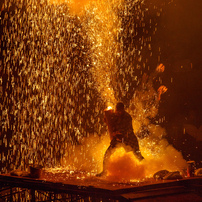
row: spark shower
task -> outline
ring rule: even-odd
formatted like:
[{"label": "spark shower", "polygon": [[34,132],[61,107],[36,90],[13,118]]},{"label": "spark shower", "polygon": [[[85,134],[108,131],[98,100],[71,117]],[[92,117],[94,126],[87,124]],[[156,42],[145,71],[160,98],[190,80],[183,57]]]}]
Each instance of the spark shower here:
[{"label": "spark shower", "polygon": [[[1,154],[3,173],[16,168],[26,169],[29,164],[36,163],[48,168],[59,166],[63,166],[73,169],[87,170],[91,172],[99,172],[101,166],[103,155],[109,143],[106,126],[103,121],[103,110],[108,106],[114,106],[117,101],[123,100],[134,119],[134,128],[135,132],[143,130],[142,126],[149,127],[150,136],[139,141],[141,148],[148,161],[143,167],[153,162],[153,170],[149,172],[144,172],[142,177],[149,176],[152,172],[157,171],[159,167],[174,170],[185,167],[185,163],[179,152],[169,145],[164,137],[167,132],[158,125],[150,124],[150,118],[154,118],[158,112],[158,92],[153,88],[152,81],[157,75],[156,67],[161,64],[160,47],[152,42],[158,29],[158,20],[161,16],[162,6],[152,4],[147,1],[134,1],[130,0],[108,1],[101,0],[93,1],[60,1],[26,0],[22,1],[14,0],[9,1],[5,0],[1,13],[1,69],[2,73],[1,83],[3,88],[2,123],[1,145],[4,150]],[[126,158],[128,162],[134,161],[132,156]],[[165,155],[168,160],[163,162]],[[147,79],[145,75],[149,75]]]}]

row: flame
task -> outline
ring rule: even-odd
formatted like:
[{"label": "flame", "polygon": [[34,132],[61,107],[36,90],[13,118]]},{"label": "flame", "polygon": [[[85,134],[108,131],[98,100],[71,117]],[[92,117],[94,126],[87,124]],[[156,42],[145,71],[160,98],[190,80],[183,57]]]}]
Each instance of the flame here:
[{"label": "flame", "polygon": [[[111,156],[107,167],[108,171],[106,178],[112,181],[136,181],[143,180],[148,178],[152,178],[154,173],[160,170],[164,170],[165,169],[171,172],[174,171],[183,171],[187,166],[186,162],[183,158],[181,153],[175,149],[172,145],[169,145],[166,139],[162,135],[165,131],[160,127],[153,127],[153,134],[147,138],[139,140],[140,150],[145,159],[140,162],[134,155],[132,152],[126,152],[127,148],[120,144]],[[98,173],[102,171],[103,167],[103,160],[104,154],[110,143],[110,139],[107,133],[101,137],[92,136],[88,138],[84,138],[82,145],[78,145],[63,158],[62,165],[71,170],[80,170],[90,172]]]},{"label": "flame", "polygon": [[164,72],[165,68],[165,67],[161,62],[161,64],[157,66],[156,71],[159,72]]},{"label": "flame", "polygon": [[[9,161],[11,169],[21,165],[42,161],[45,165],[56,166],[57,155],[64,155],[61,164],[72,171],[77,170],[82,170],[90,172],[98,172],[102,171],[103,156],[110,143],[109,134],[87,134],[86,138],[79,130],[74,124],[75,119],[79,126],[86,116],[81,117],[85,109],[80,102],[79,96],[84,95],[87,113],[89,106],[89,101],[92,97],[92,91],[86,92],[92,85],[92,80],[85,77],[85,87],[75,92],[81,79],[78,72],[70,73],[70,69],[77,69],[77,60],[74,67],[65,54],[74,53],[73,48],[78,46],[77,40],[81,34],[83,38],[87,35],[91,45],[90,58],[93,67],[89,69],[94,79],[93,84],[104,102],[114,104],[116,100],[111,83],[116,83],[123,95],[127,94],[129,86],[125,72],[120,71],[126,84],[126,90],[114,77],[118,68],[116,58],[120,56],[123,51],[122,42],[118,40],[122,27],[122,23],[117,15],[116,10],[123,5],[123,0],[111,1],[102,0],[98,1],[82,0],[75,1],[57,0],[49,0],[49,3],[58,4],[50,9],[37,5],[38,1],[32,1],[25,11],[31,15],[21,15],[21,10],[17,9],[18,14],[11,20],[11,29],[5,26],[5,34],[8,46],[14,49],[7,51],[4,69],[12,85],[8,82],[6,86],[14,93],[5,96],[3,109],[4,131],[10,130],[10,113],[16,117],[17,123],[13,128],[14,134],[10,143],[12,147],[11,156],[15,156],[14,160]],[[157,93],[145,75],[144,82],[146,87],[137,91],[131,102],[129,109],[133,117],[134,132],[138,132],[142,125],[149,126],[150,137],[139,141],[140,149],[146,160],[139,162],[131,152],[127,153],[123,148],[118,148],[111,157],[108,167],[108,177],[112,179],[131,180],[149,177],[156,171],[163,169],[175,170],[183,168],[186,164],[180,153],[173,148],[164,138],[164,129],[150,124],[149,118],[155,117],[158,112],[158,100],[154,99]],[[72,12],[76,14],[80,23],[87,33],[83,33],[81,29],[69,17],[69,12],[63,11],[59,5],[66,2],[70,5]],[[19,80],[10,75],[13,71],[10,67],[19,62],[23,65],[19,73]],[[72,144],[70,135],[72,131],[77,136],[81,136],[81,144],[76,146]],[[165,68],[162,63],[157,67],[156,72],[163,72]],[[167,91],[167,87],[161,86],[158,91],[159,95]],[[61,29],[67,30],[67,36],[73,39],[70,44]],[[129,67],[125,69],[133,75],[135,67]],[[91,114],[93,124],[95,119],[95,114]],[[7,148],[7,139],[2,141]],[[135,56],[136,47],[133,52],[127,51]],[[99,132],[102,127],[100,123],[96,123],[99,127]],[[144,18],[144,12],[141,11],[142,15],[141,22]],[[131,30],[131,34],[135,34],[135,29]],[[142,45],[137,54],[141,54]],[[99,112],[100,108],[98,106],[95,111]],[[146,45],[142,37],[141,43]],[[9,159],[6,155],[1,159]],[[157,102],[151,105],[151,100]],[[83,55],[90,53],[84,51]],[[78,14],[86,14],[79,17]],[[57,66],[61,62],[62,67]],[[74,32],[73,36],[68,34]],[[121,63],[127,64],[125,60]],[[139,5],[137,9],[142,9]],[[122,13],[125,15],[128,11]]]},{"label": "flame", "polygon": [[133,179],[138,180],[145,178],[146,174],[146,168],[143,163],[144,162],[139,162],[133,154],[134,153],[130,152],[126,153],[123,147],[121,147],[116,150],[116,152],[111,156],[110,161],[108,167],[108,175],[107,177],[109,180],[116,181],[114,180],[119,181],[125,180],[123,181],[129,181]]},{"label": "flame", "polygon": [[114,109],[111,107],[113,106],[108,106],[106,109],[106,111]]},{"label": "flame", "polygon": [[158,88],[158,100],[162,99],[161,98],[161,95],[165,93],[168,89],[166,86],[162,85]]}]

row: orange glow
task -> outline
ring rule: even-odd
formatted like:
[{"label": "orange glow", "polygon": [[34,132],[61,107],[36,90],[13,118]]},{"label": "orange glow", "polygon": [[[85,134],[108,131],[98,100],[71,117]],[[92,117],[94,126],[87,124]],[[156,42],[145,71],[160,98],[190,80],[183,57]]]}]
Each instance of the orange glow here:
[{"label": "orange glow", "polygon": [[158,67],[156,69],[156,71],[160,72],[164,72],[165,68],[166,67],[162,64],[158,65]]},{"label": "orange glow", "polygon": [[134,180],[139,180],[145,178],[145,167],[143,163],[144,162],[139,162],[135,157],[132,152],[128,152],[127,154],[123,148],[118,148],[115,153],[111,156],[110,161],[108,167],[108,174],[107,178],[110,180],[115,181],[121,181],[125,180],[127,181]]},{"label": "orange glow", "polygon": [[84,11],[85,6],[86,6],[90,3],[97,1],[95,0],[92,1],[88,0],[48,0],[49,3],[54,4],[62,4],[64,3],[68,4],[69,8],[70,6],[70,12],[73,14],[82,15]]},{"label": "orange glow", "polygon": [[[141,153],[146,158],[140,162],[139,161],[132,152],[126,152],[124,148],[121,144],[119,146],[111,156],[109,162],[107,169],[108,169],[108,173],[105,179],[113,181],[137,181],[142,180],[153,177],[153,174],[160,170],[166,169],[170,172],[177,171],[183,172],[187,165],[185,160],[183,159],[182,154],[175,149],[172,145],[169,145],[166,139],[160,137],[163,133],[163,129],[159,127],[153,129],[154,134],[149,137],[142,140],[139,140]],[[102,171],[103,167],[103,160],[104,154],[110,143],[110,140],[108,134],[106,134],[101,137],[90,137],[83,140],[82,145],[78,145],[63,158],[62,165],[68,170],[77,171],[75,170],[80,170],[93,173],[98,173]],[[157,138],[159,139],[157,142]]]},{"label": "orange glow", "polygon": [[106,110],[107,111],[112,109],[111,105],[110,107],[109,105]]},{"label": "orange glow", "polygon": [[[103,122],[100,117],[96,118],[101,112],[102,108],[94,102],[94,92],[98,93],[103,103],[110,106],[105,110],[111,110],[116,102],[117,95],[114,90],[119,89],[123,98],[128,96],[130,86],[128,78],[132,79],[135,84],[138,80],[135,72],[137,68],[131,64],[136,64],[136,61],[127,66],[127,57],[120,61],[124,68],[119,69],[117,60],[126,49],[121,38],[119,42],[119,36],[123,35],[122,22],[117,14],[117,10],[125,15],[129,10],[122,0],[111,1],[99,0],[47,0],[54,6],[42,8],[35,0],[25,11],[31,15],[20,15],[21,10],[17,9],[18,14],[11,21],[12,29],[5,27],[8,46],[14,49],[7,52],[3,69],[11,75],[11,65],[21,63],[22,67],[19,73],[19,80],[13,76],[9,76],[7,86],[9,90],[12,83],[12,93],[4,98],[3,112],[4,130],[10,130],[10,113],[16,117],[16,124],[13,128],[14,134],[10,143],[12,147],[11,156],[15,156],[16,161],[10,161],[12,170],[19,166],[26,167],[25,163],[29,164],[42,162],[46,167],[55,167],[59,164],[72,172],[76,170],[97,173],[102,171],[104,154],[110,144],[109,131],[103,132]],[[124,148],[118,148],[111,157],[108,167],[108,178],[112,180],[137,180],[149,177],[161,169],[167,169],[171,171],[179,170],[186,167],[186,163],[179,152],[174,149],[164,138],[165,132],[162,128],[151,124],[150,120],[158,114],[158,106],[153,103],[154,97],[157,105],[161,95],[167,91],[167,87],[161,86],[156,93],[148,76],[144,74],[143,81],[146,87],[142,89],[137,89],[130,101],[128,112],[132,115],[134,132],[139,132],[142,126],[147,126],[151,134],[147,139],[139,140],[141,152],[145,158],[141,163],[136,158],[132,152],[126,153]],[[89,126],[98,129],[95,134],[89,132],[82,124],[87,122],[86,117],[89,113],[91,100],[96,106],[89,118]],[[130,59],[138,54],[142,60],[142,47],[132,49]],[[85,54],[87,58],[85,66],[75,59],[82,58]],[[156,72],[164,72],[165,66],[161,64],[156,68]],[[79,69],[83,71],[84,67],[87,69],[84,76],[80,76],[80,72],[75,72]],[[81,42],[90,44],[89,52],[85,47]],[[56,4],[62,4],[67,3],[66,10]],[[122,80],[116,79],[117,72],[121,74]],[[150,45],[142,38],[141,44]],[[134,36],[136,27],[130,31]],[[2,141],[7,148],[7,139]],[[92,74],[88,77],[86,73],[88,71]],[[144,13],[138,5],[140,13]],[[8,158],[8,156],[3,156],[2,160]],[[79,49],[74,53],[74,47]],[[75,143],[73,137],[79,141]],[[140,21],[144,20],[143,14]],[[83,15],[78,17],[78,13]],[[158,92],[158,101],[156,98]]]},{"label": "orange glow", "polygon": [[166,92],[168,90],[166,86],[163,85],[159,87],[158,90],[158,100],[160,100],[162,94]]}]

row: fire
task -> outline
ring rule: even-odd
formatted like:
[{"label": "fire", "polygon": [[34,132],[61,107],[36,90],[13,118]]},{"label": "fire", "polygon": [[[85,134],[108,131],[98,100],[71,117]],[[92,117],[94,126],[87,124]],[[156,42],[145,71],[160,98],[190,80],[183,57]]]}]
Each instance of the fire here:
[{"label": "fire", "polygon": [[124,149],[125,148],[118,148],[115,153],[111,156],[110,161],[108,167],[108,178],[113,181],[130,181],[135,179],[136,181],[144,179],[146,176],[146,168],[144,165],[144,160],[141,162],[138,161],[135,157],[132,152],[130,152],[126,153]]},{"label": "fire", "polygon": [[112,106],[108,106],[106,109],[108,112],[108,110],[112,110],[113,109]]},{"label": "fire", "polygon": [[[181,153],[175,149],[172,145],[169,145],[163,134],[165,130],[159,126],[153,128],[153,134],[150,136],[139,141],[140,148],[141,152],[145,159],[140,162],[134,155],[132,152],[127,152],[121,143],[119,146],[111,156],[108,166],[108,173],[106,179],[114,181],[137,181],[142,180],[153,177],[153,174],[160,170],[164,170],[165,169],[171,172],[174,171],[179,171],[183,172],[186,167],[186,162],[183,158]],[[93,137],[85,138],[80,146],[77,146],[63,158],[62,165],[67,168],[71,170],[80,170],[90,172],[98,173],[102,171],[103,161],[104,154],[110,142],[109,136],[107,133],[101,137]]]},{"label": "fire", "polygon": [[[148,9],[141,10],[144,1],[132,1],[125,5],[126,1],[119,0],[115,1],[108,1],[102,0],[98,1],[82,0],[77,1],[55,0],[49,0],[50,5],[42,5],[37,3],[41,1],[26,1],[25,5],[22,1],[12,0],[5,4],[9,10],[11,5],[16,5],[15,15],[7,23],[7,19],[1,20],[5,25],[2,37],[6,41],[5,50],[2,51],[5,56],[3,63],[3,72],[6,79],[0,81],[6,83],[3,92],[3,128],[2,137],[13,136],[2,141],[6,149],[9,144],[8,152],[12,158],[2,155],[3,163],[8,160],[5,165],[9,165],[11,170],[20,167],[24,168],[31,163],[40,163],[48,167],[55,167],[59,164],[72,171],[77,170],[82,170],[96,173],[101,171],[104,153],[109,145],[110,139],[107,133],[103,132],[104,125],[100,115],[106,103],[113,105],[118,97],[130,98],[131,94],[135,94],[130,100],[129,111],[133,118],[135,132],[139,131],[142,125],[148,127],[151,134],[147,139],[139,140],[141,150],[146,159],[141,162],[138,161],[132,153],[126,153],[124,149],[120,148],[112,155],[108,169],[108,178],[132,180],[149,177],[160,168],[166,168],[171,170],[180,169],[185,165],[182,155],[165,142],[163,129],[150,124],[149,118],[155,117],[158,112],[158,104],[160,97],[156,100],[157,93],[162,94],[168,90],[162,85],[156,93],[146,75],[144,79],[145,81],[142,89],[136,88],[142,79],[136,76],[150,66],[147,58],[143,58],[144,52],[152,54],[151,47],[151,39],[154,34],[146,30],[144,19]],[[157,67],[156,72],[160,73],[164,72],[165,66],[161,64]],[[139,36],[138,32],[146,33],[147,38]],[[69,12],[69,8],[65,3],[72,6],[73,13]],[[130,46],[127,40],[129,34],[130,38]],[[13,131],[12,135],[6,131]],[[132,92],[128,89],[137,89]],[[129,18],[135,15],[135,19]],[[91,132],[95,128],[96,133]],[[6,166],[2,170],[6,172]],[[109,106],[108,110],[113,109]],[[4,15],[8,18],[8,14]]]},{"label": "fire", "polygon": [[158,90],[158,100],[162,99],[161,98],[161,95],[167,91],[168,90],[166,86],[163,85],[159,87]]},{"label": "fire", "polygon": [[166,67],[162,64],[161,64],[157,66],[156,71],[160,72],[164,72],[165,68]]}]

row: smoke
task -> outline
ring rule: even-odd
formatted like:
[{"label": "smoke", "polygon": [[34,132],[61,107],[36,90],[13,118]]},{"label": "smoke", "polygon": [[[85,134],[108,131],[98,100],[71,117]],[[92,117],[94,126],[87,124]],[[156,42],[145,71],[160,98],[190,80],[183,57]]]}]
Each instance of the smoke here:
[{"label": "smoke", "polygon": [[[132,152],[126,152],[124,148],[121,144],[111,156],[107,168],[107,173],[106,179],[112,181],[118,181],[122,182],[127,181],[137,181],[144,180],[148,178],[152,178],[155,173],[160,170],[167,170],[170,172],[179,171],[183,171],[187,165],[180,152],[176,150],[173,146],[169,144],[165,138],[155,139],[159,131],[163,129],[159,127],[154,135],[143,139],[144,140],[139,140],[140,148],[141,152],[145,159],[140,162],[134,155]],[[84,171],[92,173],[98,173],[102,171],[103,167],[103,160],[104,154],[106,150],[109,145],[110,141],[108,134],[104,134],[104,135],[100,137],[96,136],[92,136],[87,138],[84,138],[81,145],[74,146],[72,150],[66,154],[61,163],[61,165],[67,169],[71,170]]]},{"label": "smoke", "polygon": [[[146,178],[151,178],[157,171],[162,170],[167,170],[170,172],[179,171],[183,172],[183,171],[187,166],[186,162],[183,158],[182,154],[178,151],[171,145],[170,145],[166,139],[166,130],[159,125],[151,124],[148,117],[155,117],[158,112],[158,104],[153,102],[145,108],[144,107],[145,102],[147,102],[149,97],[153,99],[156,93],[151,85],[148,89],[149,94],[142,95],[146,92],[143,90],[139,93],[140,97],[136,98],[136,106],[137,107],[130,111],[133,115],[133,125],[136,135],[143,133],[147,137],[139,138],[139,142],[140,150],[145,159],[143,161],[139,162],[136,158],[132,153],[133,152],[126,153],[123,148],[118,148],[116,152],[112,155],[108,167],[108,178],[111,180],[116,180],[120,181],[127,180],[142,180]],[[146,135],[141,129],[142,126],[146,126],[147,130]],[[158,100],[154,101],[158,103]]]},{"label": "smoke", "polygon": [[[179,171],[183,171],[187,166],[186,162],[183,158],[182,154],[178,151],[171,145],[170,145],[166,139],[166,133],[165,129],[158,125],[150,125],[150,134],[149,136],[139,140],[140,150],[145,159],[140,162],[134,155],[132,152],[126,152],[123,145],[120,144],[110,158],[107,169],[107,179],[113,181],[137,181],[142,180],[153,177],[154,173],[160,170],[167,170],[170,172]],[[101,137],[93,135],[89,137],[82,140],[81,145],[76,146],[65,156],[63,160],[62,165],[71,169],[79,170],[96,173],[101,172],[103,168],[103,160],[104,154],[110,144],[110,140],[107,133],[101,136]]]},{"label": "smoke", "polygon": [[124,148],[119,148],[111,157],[108,167],[108,176],[107,178],[112,181],[124,181],[137,180],[141,180],[145,178],[146,176],[146,167],[143,162],[139,162],[134,156],[132,152],[126,153],[124,150]]},{"label": "smoke", "polygon": [[[78,72],[72,76],[68,67],[72,65],[71,61],[66,65],[66,69],[56,68],[65,56],[62,51],[66,50],[68,54],[74,52],[72,48],[82,44],[78,41],[74,41],[81,34],[80,30],[62,10],[57,10],[57,6],[51,9],[47,8],[45,15],[44,14],[45,7],[37,6],[33,3],[32,7],[27,7],[26,14],[21,17],[20,10],[15,12],[19,12],[13,20],[12,29],[9,28],[5,34],[9,39],[6,44],[11,48],[15,43],[14,52],[7,50],[7,58],[4,60],[9,62],[3,67],[7,71],[13,72],[9,67],[18,62],[18,58],[22,59],[22,64],[25,64],[19,74],[23,75],[16,82],[12,84],[13,94],[8,96],[14,101],[10,103],[7,94],[5,97],[7,107],[4,111],[6,122],[5,130],[10,127],[7,111],[11,111],[17,118],[17,123],[15,134],[12,138],[13,149],[11,154],[16,157],[14,166],[18,167],[18,160],[23,166],[25,161],[30,163],[30,159],[36,162],[40,162],[51,161],[50,165],[55,165],[56,159],[56,154],[62,154],[66,152],[60,164],[68,169],[88,171],[96,173],[102,171],[103,156],[108,146],[110,141],[107,133],[100,136],[96,136],[92,133],[90,137],[83,138],[79,145],[75,146],[68,138],[69,128],[75,128],[71,121],[75,115],[79,124],[84,120],[82,116],[83,112],[77,99],[72,99],[87,93],[80,94],[76,91],[78,87],[71,84],[80,81]],[[148,81],[148,85],[143,85],[144,88],[137,89],[134,96],[131,100],[129,111],[133,118],[134,131],[137,133],[141,132],[141,127],[145,126],[149,131],[148,137],[139,140],[141,152],[146,159],[139,163],[132,153],[126,153],[123,148],[118,148],[111,158],[108,167],[108,178],[120,180],[126,179],[127,180],[142,179],[151,175],[160,169],[179,170],[185,168],[185,162],[180,153],[167,143],[164,129],[151,123],[149,118],[154,118],[158,112],[157,92],[153,88]],[[121,27],[120,22],[113,9],[121,6],[122,0],[110,3],[103,0],[96,4],[96,1],[79,1],[51,0],[48,2],[56,4],[69,3],[70,7],[70,11],[80,14],[86,12],[81,23],[85,29],[92,46],[91,49],[92,53],[90,56],[93,66],[90,70],[93,76],[96,88],[99,93],[103,101],[115,104],[116,100],[114,94],[114,90],[111,86],[112,81],[119,83],[119,80],[115,81],[111,79],[117,73],[116,58],[124,53],[118,49],[122,40],[116,41],[118,35]],[[122,62],[124,67],[127,66],[124,72],[121,72],[124,82],[128,81],[125,73],[128,66],[132,71],[134,66],[126,64],[127,56]],[[139,47],[134,47],[128,51],[135,57],[135,50]],[[120,87],[124,95],[127,90],[124,85]],[[61,31],[67,29],[67,39]],[[89,3],[92,3],[89,9],[85,10]],[[87,101],[91,99],[89,95],[85,97]],[[36,36],[39,37],[37,44],[35,41]],[[141,46],[138,51],[138,55],[141,54]],[[23,96],[25,100],[21,99],[20,90]],[[129,32],[134,35],[135,29]],[[67,40],[68,37],[72,37],[72,41]],[[93,123],[96,118],[92,114]],[[11,83],[6,83],[7,86],[11,86]],[[16,58],[12,55],[15,51]],[[27,37],[27,43],[23,40]],[[27,47],[32,51],[28,52]],[[87,53],[83,52],[82,57]],[[13,58],[10,62],[8,58]],[[15,42],[20,39],[18,44]],[[37,51],[42,49],[44,52]],[[20,25],[19,31],[17,25]],[[75,33],[71,32],[76,29]],[[14,77],[8,79],[13,80]],[[9,109],[11,105],[13,109]]]},{"label": "smoke", "polygon": [[70,146],[68,147],[73,149],[69,149],[62,160],[61,165],[71,170],[78,170],[90,172],[94,172],[96,173],[101,171],[102,170],[103,158],[105,152],[110,142],[110,140],[108,135],[107,133],[100,136],[102,137],[91,135],[90,137],[84,138],[82,140],[80,145],[75,146],[69,145]]},{"label": "smoke", "polygon": [[[111,156],[108,164],[107,173],[107,179],[114,181],[121,181],[142,180],[146,178],[151,178],[158,170],[168,170],[169,172],[182,171],[187,168],[186,162],[183,158],[182,154],[171,145],[170,145],[166,139],[166,131],[161,126],[150,122],[150,117],[155,118],[158,113],[158,103],[159,101],[157,93],[149,81],[145,83],[146,88],[140,88],[135,94],[132,100],[129,109],[130,114],[133,116],[133,124],[134,130],[137,136],[146,135],[143,137],[139,138],[139,142],[140,150],[145,159],[140,162],[136,158],[132,152],[126,152],[123,145],[120,145]],[[102,138],[94,136],[83,140],[82,146],[78,146],[74,152],[77,157],[73,156],[75,168],[78,164],[80,169],[85,169],[91,172],[98,172],[102,171],[102,165],[104,153],[109,145],[109,139],[106,133]],[[142,131],[142,126],[146,127],[148,131]],[[78,159],[77,164],[75,164],[75,159]],[[83,156],[83,158],[80,154],[78,158],[79,151]],[[83,146],[82,153],[80,151]]]},{"label": "smoke", "polygon": [[[156,137],[152,136],[139,141],[140,147],[141,152],[145,159],[140,162],[134,155],[132,152],[126,152],[123,147],[118,148],[111,157],[109,162],[108,169],[108,174],[107,179],[117,181],[130,181],[134,180],[136,181],[143,180],[147,178],[152,178],[155,173],[160,170],[167,170],[170,172],[178,171],[183,172],[187,166],[186,162],[183,158],[181,152],[177,151],[173,146],[169,144],[165,138],[158,139],[157,141]],[[161,128],[160,129],[161,132]]]}]

